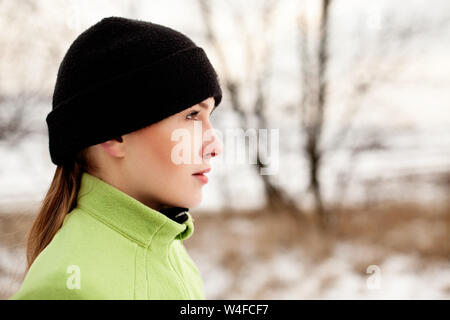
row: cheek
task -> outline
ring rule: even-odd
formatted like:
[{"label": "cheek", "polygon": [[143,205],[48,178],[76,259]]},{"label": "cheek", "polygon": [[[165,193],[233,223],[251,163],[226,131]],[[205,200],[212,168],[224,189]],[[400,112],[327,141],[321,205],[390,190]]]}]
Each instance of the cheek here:
[{"label": "cheek", "polygon": [[140,190],[142,190],[163,202],[180,206],[189,207],[196,206],[201,200],[201,184],[191,175],[199,165],[185,164],[182,163],[177,165],[171,158],[173,149],[180,141],[172,141],[171,137],[174,125],[154,125],[143,129],[137,134],[131,144],[129,151],[131,155],[127,164],[127,172],[133,176],[133,180]]},{"label": "cheek", "polygon": [[154,179],[160,182],[164,182],[166,184],[187,175],[190,172],[185,164],[177,164],[173,162],[171,158],[172,154],[172,150],[178,142],[171,140],[172,131],[162,126],[158,126],[154,125],[144,129],[142,133],[139,137],[139,145],[142,146],[136,149],[138,150],[134,155],[136,163],[140,163],[140,166],[144,166],[143,170]]}]

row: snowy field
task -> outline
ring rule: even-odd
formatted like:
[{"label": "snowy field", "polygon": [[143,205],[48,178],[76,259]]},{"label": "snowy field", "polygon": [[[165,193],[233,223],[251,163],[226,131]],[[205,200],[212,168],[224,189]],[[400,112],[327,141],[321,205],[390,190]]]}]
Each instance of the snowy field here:
[{"label": "snowy field", "polygon": [[[251,297],[257,299],[450,299],[450,261],[435,262],[423,268],[420,258],[413,255],[401,254],[394,254],[389,256],[379,265],[367,265],[366,272],[355,270],[355,256],[361,257],[368,254],[375,249],[368,246],[358,246],[343,242],[337,244],[330,257],[319,263],[307,262],[306,254],[299,250],[281,250],[269,259],[259,259],[248,254],[247,259],[251,259],[237,279],[227,270],[221,267],[220,261],[211,260],[209,255],[195,250],[191,253],[197,262],[204,278],[206,296],[211,299],[247,299]],[[373,272],[371,268],[380,270],[380,274],[375,277],[371,283]]]},{"label": "snowy field", "polygon": [[[196,230],[193,237],[184,243],[200,270],[204,281],[206,299],[450,299],[450,260],[445,258],[445,252],[449,253],[447,244],[437,255],[433,247],[437,242],[448,240],[447,228],[435,229],[436,239],[421,239],[417,242],[403,248],[409,250],[390,250],[383,241],[395,234],[412,231],[420,225],[423,232],[430,232],[433,219],[420,221],[414,218],[414,223],[408,228],[393,227],[390,231],[391,235],[380,234],[380,241],[371,244],[356,234],[352,238],[342,237],[322,236],[310,227],[295,229],[288,219],[282,218],[277,226],[271,226],[275,218],[262,217],[259,223],[257,218],[236,217],[226,218],[216,215],[212,217],[204,217],[199,213],[195,222]],[[0,298],[5,299],[19,289],[22,273],[25,267],[25,252],[23,247],[4,247],[0,247]],[[295,238],[299,229],[303,234]],[[437,224],[444,222],[434,219]],[[364,235],[368,235],[369,231],[364,231]]]}]

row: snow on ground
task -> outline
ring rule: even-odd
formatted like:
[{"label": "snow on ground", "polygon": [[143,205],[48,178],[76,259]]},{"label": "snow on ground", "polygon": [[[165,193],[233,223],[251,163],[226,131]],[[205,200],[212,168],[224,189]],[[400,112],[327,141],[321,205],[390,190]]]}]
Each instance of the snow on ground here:
[{"label": "snow on ground", "polygon": [[[395,254],[385,257],[379,265],[375,264],[364,266],[364,273],[354,269],[358,259],[368,254],[375,248],[342,242],[336,245],[331,256],[317,263],[311,262],[301,250],[280,251],[269,259],[263,259],[247,255],[248,260],[240,274],[234,275],[206,253],[194,249],[188,250],[202,273],[205,285],[205,294],[208,299],[215,299],[219,298],[228,299],[305,299],[450,299],[450,261],[428,263],[425,267],[420,258],[413,255],[401,254]],[[376,276],[371,270],[379,271]]]},{"label": "snow on ground", "polygon": [[[236,273],[220,265],[220,260],[211,255],[207,251],[193,248],[188,251],[200,269],[204,282],[206,299],[398,299],[450,299],[450,261],[434,262],[423,266],[419,258],[413,255],[397,254],[386,257],[379,265],[372,265],[380,271],[378,286],[371,287],[368,283],[373,274],[355,270],[356,257],[361,257],[374,249],[366,246],[357,246],[344,242],[336,245],[331,256],[317,263],[310,261],[301,250],[281,250],[269,259],[258,257],[249,252],[242,254],[248,258],[242,270]],[[25,267],[25,249],[12,249],[0,248],[0,297],[4,299],[15,293],[20,287],[22,271]]]},{"label": "snow on ground", "polygon": [[[202,274],[206,299],[450,299],[450,262],[445,245],[439,248],[448,238],[445,229],[435,227],[448,221],[437,216],[418,221],[419,216],[410,212],[408,220],[399,213],[393,212],[378,220],[374,219],[369,221],[379,227],[372,230],[368,228],[363,230],[367,237],[376,236],[376,242],[363,242],[357,231],[363,227],[348,214],[344,225],[352,230],[344,233],[351,238],[328,237],[321,233],[316,233],[311,226],[301,225],[300,229],[293,227],[293,221],[278,215],[264,215],[221,218],[196,215],[196,235],[185,242],[186,248]],[[28,215],[23,215],[19,220],[3,217],[4,241],[0,245],[0,299],[7,299],[19,289],[26,264],[24,241],[21,235],[32,221]],[[428,235],[433,234],[436,238],[428,238],[433,250],[426,250],[421,241],[414,241],[424,229]],[[398,245],[394,249],[389,246],[393,241]],[[334,228],[340,228],[338,223]]]},{"label": "snow on ground", "polygon": [[19,290],[22,279],[23,272],[26,267],[25,248],[15,248],[17,249],[10,248],[0,247],[0,299],[7,299],[18,290]]}]

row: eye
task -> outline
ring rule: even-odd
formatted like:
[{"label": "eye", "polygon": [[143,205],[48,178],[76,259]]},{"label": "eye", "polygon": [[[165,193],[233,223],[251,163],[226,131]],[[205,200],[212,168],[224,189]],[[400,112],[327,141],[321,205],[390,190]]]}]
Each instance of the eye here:
[{"label": "eye", "polygon": [[199,113],[199,111],[198,111],[194,111],[190,113],[186,116],[186,119],[193,119],[191,118]]}]

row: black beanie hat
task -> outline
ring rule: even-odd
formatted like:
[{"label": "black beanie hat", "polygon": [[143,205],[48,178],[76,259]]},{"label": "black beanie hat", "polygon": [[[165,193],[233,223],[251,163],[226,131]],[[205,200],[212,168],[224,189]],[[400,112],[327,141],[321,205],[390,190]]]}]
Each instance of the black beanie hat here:
[{"label": "black beanie hat", "polygon": [[215,106],[219,105],[222,98],[222,93],[217,75],[204,50],[183,34],[170,28],[149,22],[118,17],[109,17],[103,19],[80,34],[67,51],[60,65],[54,90],[52,110],[45,118],[48,126],[50,155],[53,163],[59,165],[73,159],[77,152],[89,146],[104,142],[127,133],[143,128],[190,107],[210,97],[215,97]]}]

